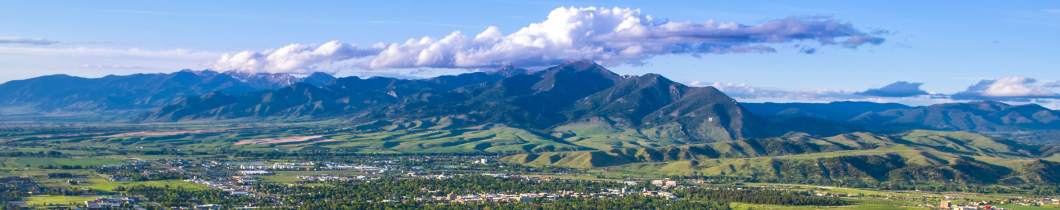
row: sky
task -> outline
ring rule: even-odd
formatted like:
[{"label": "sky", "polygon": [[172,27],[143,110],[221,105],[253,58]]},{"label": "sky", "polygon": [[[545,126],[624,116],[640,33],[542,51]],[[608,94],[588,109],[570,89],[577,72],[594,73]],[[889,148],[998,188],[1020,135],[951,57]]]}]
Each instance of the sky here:
[{"label": "sky", "polygon": [[536,70],[572,59],[591,59],[622,75],[656,73],[693,86],[713,86],[743,102],[816,102],[859,100],[919,105],[976,100],[997,100],[1015,103],[1036,103],[1059,110],[1060,67],[1060,1],[751,1],[612,1],[590,2],[556,1],[363,1],[349,2],[315,1],[279,2],[244,1],[0,1],[0,82],[57,74],[93,77],[139,73],[172,72],[183,69],[204,69],[303,74],[320,71],[342,76],[387,76],[412,78],[488,70],[507,64]]}]

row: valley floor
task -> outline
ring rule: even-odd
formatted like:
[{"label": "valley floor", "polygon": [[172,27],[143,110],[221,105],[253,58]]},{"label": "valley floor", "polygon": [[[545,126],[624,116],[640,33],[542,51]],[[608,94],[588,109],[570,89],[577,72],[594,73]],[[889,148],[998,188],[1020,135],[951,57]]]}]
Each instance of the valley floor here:
[{"label": "valley floor", "polygon": [[[0,125],[0,175],[5,205],[33,207],[125,204],[149,208],[189,207],[212,204],[231,207],[295,206],[325,200],[308,206],[320,208],[529,208],[574,205],[579,202],[595,202],[600,206],[631,206],[645,208],[677,205],[691,208],[746,209],[929,209],[946,200],[955,205],[989,205],[1015,209],[1055,208],[1060,200],[1051,173],[1060,170],[1056,155],[1046,156],[1040,148],[962,132],[913,131],[897,134],[853,133],[829,137],[797,136],[688,144],[660,145],[626,138],[636,135],[580,130],[583,135],[557,137],[503,126],[450,129],[414,123],[398,125],[368,126],[337,121],[312,121],[304,122],[236,122],[214,123]],[[741,200],[728,195],[782,199]],[[990,179],[1015,183],[991,183]]]}]

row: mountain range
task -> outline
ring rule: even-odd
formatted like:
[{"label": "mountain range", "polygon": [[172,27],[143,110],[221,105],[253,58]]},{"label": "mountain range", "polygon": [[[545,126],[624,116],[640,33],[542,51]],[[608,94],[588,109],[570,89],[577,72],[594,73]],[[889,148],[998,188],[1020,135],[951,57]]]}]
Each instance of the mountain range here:
[{"label": "mountain range", "polygon": [[630,131],[641,137],[655,142],[664,141],[690,142],[701,141],[718,141],[781,135],[788,131],[783,126],[752,114],[735,101],[713,87],[690,87],[655,74],[636,76],[620,76],[592,62],[582,60],[570,62],[540,71],[533,72],[510,67],[487,73],[480,72],[418,80],[408,80],[378,77],[366,79],[355,77],[342,78],[322,87],[297,84],[276,90],[241,94],[213,93],[177,101],[139,117],[140,121],[169,121],[255,117],[342,117],[356,122],[421,120],[429,123],[454,122],[462,126],[496,124],[561,135],[574,135],[588,128],[619,132]]},{"label": "mountain range", "polygon": [[494,71],[469,73],[424,79],[368,78],[353,77],[337,78],[320,72],[301,78],[289,74],[203,71],[186,70],[165,74],[140,74],[94,78],[52,75],[0,84],[0,110],[16,110],[24,113],[65,111],[150,110],[135,117],[134,121],[153,122],[255,118],[336,118],[363,123],[383,121],[389,123],[418,122],[449,125],[453,128],[488,125],[500,125],[529,130],[562,139],[574,136],[603,135],[612,137],[608,145],[681,143],[719,141],[779,136],[793,131],[817,135],[835,135],[859,131],[880,132],[896,132],[915,129],[991,132],[1060,129],[1060,112],[1033,104],[1016,105],[987,101],[939,104],[919,107],[890,103],[853,102],[811,103],[739,103],[712,87],[690,87],[656,74],[618,75],[592,62],[582,60],[570,62],[539,71],[532,71],[508,65]]},{"label": "mountain range", "polygon": [[866,102],[834,102],[825,104],[803,103],[743,103],[750,111],[768,118],[783,119],[794,117],[806,117],[822,119],[870,128],[897,130],[920,129],[960,131],[991,132],[1004,132],[1049,129],[1060,129],[1060,111],[1052,110],[1036,104],[1013,105],[992,101],[977,101],[965,103],[948,103],[919,107],[913,107],[897,104],[882,104]]},{"label": "mountain range", "polygon": [[[488,152],[507,155],[503,161],[530,165],[593,168],[636,175],[699,175],[741,177],[758,182],[812,183],[916,183],[1010,185],[1060,184],[1060,145],[1034,145],[962,131],[1022,133],[1060,129],[1060,112],[1033,104],[1013,105],[990,101],[940,104],[916,107],[890,103],[852,102],[812,103],[740,103],[713,87],[690,87],[657,74],[620,75],[594,63],[580,59],[534,72],[508,65],[490,72],[477,72],[422,79],[335,77],[319,72],[302,78],[284,74],[201,71],[183,71],[166,74],[140,74],[89,79],[64,75],[52,75],[0,84],[0,107],[23,107],[41,112],[54,111],[149,110],[133,117],[132,122],[156,122],[282,119],[334,119],[342,128],[319,134],[324,140],[261,145],[228,145],[229,149],[243,150],[296,151],[337,150],[370,153],[382,152],[413,153]],[[215,139],[227,141],[240,136],[225,132],[145,138],[101,137],[92,141],[148,145],[152,148]]]},{"label": "mountain range", "polygon": [[297,77],[287,74],[261,73],[251,73],[232,71],[223,72],[182,70],[174,73],[156,74],[111,75],[100,78],[85,78],[59,74],[21,80],[15,80],[0,84],[0,106],[17,112],[8,114],[75,111],[93,111],[139,109],[152,109],[188,97],[217,92],[231,94],[237,94],[276,89],[303,82],[315,85],[323,85],[335,79],[332,75],[321,73],[315,73],[305,77]]}]

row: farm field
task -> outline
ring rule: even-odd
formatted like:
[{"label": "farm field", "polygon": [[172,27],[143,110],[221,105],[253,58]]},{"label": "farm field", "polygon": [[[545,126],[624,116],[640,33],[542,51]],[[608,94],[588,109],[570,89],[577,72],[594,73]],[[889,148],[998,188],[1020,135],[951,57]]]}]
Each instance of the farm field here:
[{"label": "farm field", "polygon": [[108,165],[119,164],[125,162],[126,160],[114,158],[39,158],[27,157],[25,158],[17,158],[15,162],[22,165],[29,165],[33,167],[52,165],[57,166],[63,165],[72,166],[78,165],[79,166],[91,166]]},{"label": "farm field", "polygon": [[156,187],[183,188],[185,189],[198,190],[206,189],[206,186],[198,184],[187,182],[180,180],[170,180],[148,181],[115,182],[109,181],[102,178],[89,178],[88,180],[92,184],[82,185],[75,185],[72,187],[82,187],[104,192],[114,192],[114,189],[120,186],[128,188],[133,186],[142,185]]},{"label": "farm field", "polygon": [[918,209],[929,209],[931,208],[908,207],[901,207],[888,205],[874,204],[853,205],[847,206],[785,206],[779,205],[757,204],[733,203],[729,206],[734,210],[801,210],[824,209],[851,210],[895,210]]},{"label": "farm field", "polygon": [[55,204],[60,204],[65,205],[73,203],[80,203],[85,201],[92,200],[103,196],[30,196],[25,198],[25,202],[26,206],[42,205]]}]

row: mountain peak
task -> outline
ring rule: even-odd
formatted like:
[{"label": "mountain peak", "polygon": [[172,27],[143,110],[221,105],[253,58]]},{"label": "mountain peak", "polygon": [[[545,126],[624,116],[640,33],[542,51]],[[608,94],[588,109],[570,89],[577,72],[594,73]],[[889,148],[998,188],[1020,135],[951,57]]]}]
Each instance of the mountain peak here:
[{"label": "mountain peak", "polygon": [[625,78],[595,63],[585,60],[573,60],[561,65],[552,67],[538,73],[543,79],[532,87],[533,89],[541,91],[545,90],[549,90],[556,86],[557,82],[562,83],[569,83],[576,86],[586,85],[602,87],[609,87],[614,85],[625,79]]},{"label": "mountain peak", "polygon": [[564,63],[553,68],[568,69],[572,69],[578,71],[586,70],[590,69],[594,69],[598,68],[603,69],[603,67],[594,62],[588,60],[582,59],[580,60],[571,60]]},{"label": "mountain peak", "polygon": [[498,69],[516,69],[517,67],[512,63],[507,63],[505,64]]},{"label": "mountain peak", "polygon": [[301,79],[301,82],[306,83],[312,84],[316,86],[323,86],[337,79],[333,76],[329,74],[321,72],[315,72],[306,77]]},{"label": "mountain peak", "polygon": [[248,84],[257,89],[277,89],[301,82],[309,83],[319,86],[325,85],[336,78],[326,73],[316,72],[304,78],[300,78],[286,73],[251,72],[245,71],[238,71],[233,70],[222,73]]},{"label": "mountain peak", "polygon": [[521,68],[516,67],[514,64],[509,63],[495,70],[487,72],[489,74],[493,74],[500,75],[505,77],[509,77],[517,75],[525,74],[529,74],[530,72],[529,70]]},{"label": "mountain peak", "polygon": [[579,72],[584,72],[586,71],[598,74],[604,75],[609,78],[616,81],[621,80],[621,76],[598,64],[587,60],[572,60],[560,65],[559,65],[546,69],[546,74],[553,74],[556,72],[564,71]]}]

